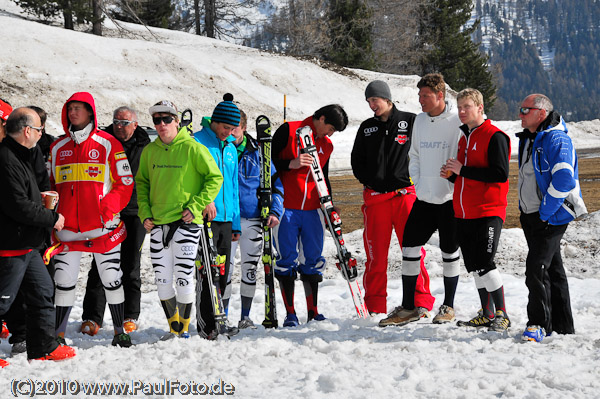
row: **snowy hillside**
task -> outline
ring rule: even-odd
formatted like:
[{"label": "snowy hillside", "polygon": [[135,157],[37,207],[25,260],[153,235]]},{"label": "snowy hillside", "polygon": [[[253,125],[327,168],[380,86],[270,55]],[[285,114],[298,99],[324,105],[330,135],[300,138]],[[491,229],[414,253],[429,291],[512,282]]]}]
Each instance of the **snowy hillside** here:
[{"label": "snowy hillside", "polygon": [[[127,392],[112,391],[111,397],[189,397],[188,381],[196,388],[221,382],[235,387],[234,397],[243,398],[464,398],[594,398],[600,391],[600,328],[600,276],[599,259],[600,212],[569,226],[562,247],[571,289],[577,335],[548,337],[542,344],[521,343],[520,336],[526,322],[527,291],[524,282],[525,242],[521,228],[502,231],[497,260],[505,284],[506,302],[513,326],[506,335],[459,328],[454,325],[434,326],[428,320],[399,328],[378,328],[378,319],[356,320],[347,287],[335,267],[333,242],[327,235],[325,251],[328,266],[319,296],[319,309],[329,320],[307,323],[301,284],[297,283],[296,304],[301,325],[295,328],[245,330],[233,338],[208,342],[198,337],[193,326],[191,339],[157,342],[168,327],[158,300],[146,242],[143,252],[143,291],[140,330],[132,334],[133,349],[111,348],[112,324],[107,311],[103,330],[95,337],[80,335],[81,305],[90,257],[84,259],[77,290],[77,299],[67,329],[67,341],[77,349],[76,358],[63,362],[27,362],[25,354],[8,359],[12,365],[0,370],[0,392],[4,397],[25,395],[45,384],[46,393],[60,393],[67,397],[107,397],[109,391],[93,391],[93,384],[119,384],[104,389],[130,388]],[[191,107],[196,118],[210,113],[224,92],[231,92],[253,120],[260,112],[281,123],[283,94],[288,94],[288,119],[309,116],[319,106],[335,102],[345,106],[353,124],[346,132],[334,134],[334,169],[346,168],[358,122],[372,116],[362,94],[369,79],[387,79],[399,108],[418,113],[416,76],[388,76],[359,70],[343,76],[314,64],[179,32],[152,30],[161,41],[92,36],[18,18],[19,9],[9,0],[0,0],[0,36],[2,40],[0,95],[16,106],[37,104],[49,111],[51,133],[59,134],[59,112],[65,100],[75,91],[90,91],[96,99],[101,121],[109,124],[113,108],[128,103],[139,110],[142,123],[150,124],[147,108],[162,98],[172,99],[180,108]],[[472,317],[480,306],[472,278],[462,268],[456,300],[457,317],[462,320]],[[393,239],[389,259],[388,310],[401,302],[401,251]],[[441,258],[435,235],[426,246],[432,293],[436,297],[435,312],[443,299]],[[599,120],[570,126],[577,148],[600,147]],[[347,246],[357,256],[361,277],[365,259],[361,230],[345,234]],[[263,319],[263,284],[260,276],[251,316],[257,324]],[[238,269],[234,275],[234,287],[229,316],[236,325],[240,313]],[[508,133],[519,131],[519,122],[498,122]],[[280,325],[285,315],[281,295],[276,291]],[[11,347],[5,339],[0,344],[0,357],[7,358]],[[148,33],[132,24],[127,26],[144,36]]]}]

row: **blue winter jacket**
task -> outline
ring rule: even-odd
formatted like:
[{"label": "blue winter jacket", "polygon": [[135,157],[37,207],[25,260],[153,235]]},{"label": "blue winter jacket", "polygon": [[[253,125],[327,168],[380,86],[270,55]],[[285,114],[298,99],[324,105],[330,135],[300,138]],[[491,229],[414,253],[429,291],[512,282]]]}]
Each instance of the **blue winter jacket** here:
[{"label": "blue winter jacket", "polygon": [[[565,123],[562,117],[553,111],[539,127],[533,143],[532,152],[535,177],[541,194],[541,203],[539,209],[540,219],[552,225],[560,225],[568,223],[578,217],[588,212],[583,201],[578,176],[578,163],[576,154]],[[519,166],[521,166],[522,156],[524,145],[524,135],[519,134],[520,139],[519,152]]]},{"label": "blue winter jacket", "polygon": [[218,214],[214,220],[220,222],[232,222],[232,232],[241,234],[239,198],[237,150],[233,143],[234,139],[233,136],[229,136],[225,141],[221,141],[210,128],[210,118],[203,118],[202,123],[202,129],[194,134],[195,140],[207,147],[209,151],[215,160],[223,176],[223,184],[214,202]]},{"label": "blue winter jacket", "polygon": [[[247,143],[238,164],[238,176],[240,204],[240,211],[241,217],[248,218],[259,218],[260,214],[259,203],[257,194],[260,183],[260,171],[261,167],[260,160],[260,155],[258,150],[256,141],[250,136],[246,134],[247,139]],[[280,221],[283,211],[283,185],[278,177],[272,180],[273,193],[271,205],[269,214],[276,216]],[[275,165],[271,161],[271,171],[272,177],[276,172]]]}]

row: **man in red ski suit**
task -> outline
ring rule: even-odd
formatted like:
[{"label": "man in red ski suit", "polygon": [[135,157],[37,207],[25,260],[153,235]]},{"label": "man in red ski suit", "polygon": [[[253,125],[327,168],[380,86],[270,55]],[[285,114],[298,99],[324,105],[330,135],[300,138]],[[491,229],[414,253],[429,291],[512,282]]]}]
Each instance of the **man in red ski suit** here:
[{"label": "man in red ski suit", "polygon": [[53,143],[49,160],[51,185],[59,194],[58,212],[65,215],[65,227],[54,235],[61,244],[53,252],[60,252],[56,256],[55,276],[56,288],[56,329],[58,338],[63,341],[69,315],[75,300],[75,293],[82,252],[93,253],[105,291],[115,330],[112,346],[131,347],[131,338],[123,330],[124,312],[124,292],[121,281],[120,254],[121,242],[127,237],[124,223],[120,220],[119,213],[128,203],[132,194],[134,179],[123,147],[115,137],[98,129],[95,105],[92,95],[86,92],[72,94],[62,109],[62,123],[66,135]]},{"label": "man in red ski suit", "polygon": [[[414,186],[410,178],[408,168],[409,163],[408,154],[415,114],[399,111],[392,102],[390,89],[384,81],[373,81],[366,87],[365,96],[375,116],[363,122],[358,130],[351,155],[351,162],[354,175],[364,186],[363,197],[364,203],[362,207],[365,227],[363,237],[367,260],[363,279],[366,306],[371,314],[387,313],[387,258],[393,229],[401,245],[405,224],[416,198]],[[423,248],[415,296],[415,305],[423,317],[433,308],[434,298],[429,291],[429,277],[424,265],[424,250]]]}]

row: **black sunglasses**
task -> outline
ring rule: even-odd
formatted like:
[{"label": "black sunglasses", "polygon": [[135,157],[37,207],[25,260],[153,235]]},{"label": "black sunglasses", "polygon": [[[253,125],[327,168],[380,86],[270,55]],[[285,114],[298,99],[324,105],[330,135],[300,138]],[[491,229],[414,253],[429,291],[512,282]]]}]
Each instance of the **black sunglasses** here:
[{"label": "black sunglasses", "polygon": [[172,116],[161,116],[163,117],[157,116],[159,117],[154,117],[152,118],[153,122],[156,125],[160,125],[162,121],[163,122],[166,124],[171,124],[174,119],[174,117]]},{"label": "black sunglasses", "polygon": [[527,115],[530,111],[531,110],[541,110],[540,108],[526,107],[521,107],[519,110],[520,114],[523,115]]}]

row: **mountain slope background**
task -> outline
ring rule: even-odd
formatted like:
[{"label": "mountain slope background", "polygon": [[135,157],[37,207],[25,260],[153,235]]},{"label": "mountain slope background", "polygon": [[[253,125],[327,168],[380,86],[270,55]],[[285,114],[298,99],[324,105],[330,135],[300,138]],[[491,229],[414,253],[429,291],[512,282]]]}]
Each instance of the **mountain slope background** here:
[{"label": "mountain slope background", "polygon": [[520,102],[528,93],[539,92],[548,94],[557,109],[570,121],[594,119],[600,117],[600,23],[600,3],[596,0],[474,0],[473,19],[479,18],[481,22],[474,39],[481,42],[481,47],[490,57],[490,65],[497,80],[498,100],[492,114],[495,119],[513,119]]}]

